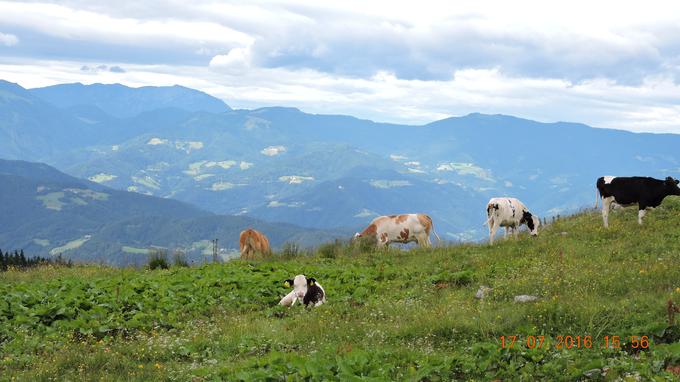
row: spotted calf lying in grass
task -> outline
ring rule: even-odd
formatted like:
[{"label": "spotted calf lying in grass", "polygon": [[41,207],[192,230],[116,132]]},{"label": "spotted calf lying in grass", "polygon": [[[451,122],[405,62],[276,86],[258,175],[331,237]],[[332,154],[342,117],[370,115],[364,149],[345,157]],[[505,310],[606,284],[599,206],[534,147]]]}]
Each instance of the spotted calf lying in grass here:
[{"label": "spotted calf lying in grass", "polygon": [[283,297],[279,303],[279,305],[288,306],[293,306],[300,299],[305,306],[311,305],[316,307],[326,302],[325,292],[321,285],[317,283],[314,278],[307,278],[303,275],[297,275],[293,280],[289,279],[284,281],[284,285],[289,288],[293,286],[293,291]]}]

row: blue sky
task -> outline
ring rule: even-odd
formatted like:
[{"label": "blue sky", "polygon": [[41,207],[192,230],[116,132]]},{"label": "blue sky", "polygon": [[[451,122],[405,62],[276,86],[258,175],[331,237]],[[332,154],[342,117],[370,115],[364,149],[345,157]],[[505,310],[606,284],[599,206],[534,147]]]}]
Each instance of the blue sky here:
[{"label": "blue sky", "polygon": [[0,2],[0,77],[29,88],[67,82],[122,83],[131,86],[179,84],[200,89],[225,100],[233,108],[250,108],[275,105],[294,106],[311,113],[348,114],[380,121],[423,124],[441,118],[473,112],[509,114],[541,121],[578,121],[596,126],[640,131],[680,133],[680,3],[648,1],[629,6],[614,1],[526,2],[519,1],[449,2],[405,2],[327,1],[245,1],[123,1]]}]

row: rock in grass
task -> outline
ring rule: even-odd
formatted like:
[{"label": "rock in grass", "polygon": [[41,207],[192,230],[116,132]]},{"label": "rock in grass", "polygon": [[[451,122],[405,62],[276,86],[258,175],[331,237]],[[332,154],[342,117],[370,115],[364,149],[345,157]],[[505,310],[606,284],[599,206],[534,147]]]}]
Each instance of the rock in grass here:
[{"label": "rock in grass", "polygon": [[488,293],[492,291],[493,289],[484,285],[481,285],[476,293],[475,298],[480,299],[482,299],[486,297]]},{"label": "rock in grass", "polygon": [[523,303],[536,301],[538,298],[537,296],[527,295],[519,295],[514,297],[514,302],[516,302]]}]

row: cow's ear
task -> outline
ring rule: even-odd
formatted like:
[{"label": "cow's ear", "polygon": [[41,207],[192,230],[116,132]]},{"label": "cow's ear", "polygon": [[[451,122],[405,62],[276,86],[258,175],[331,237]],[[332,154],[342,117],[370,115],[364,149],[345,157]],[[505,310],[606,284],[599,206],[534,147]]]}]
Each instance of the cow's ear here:
[{"label": "cow's ear", "polygon": [[308,278],[307,281],[308,281],[308,285],[310,286],[314,286],[316,284],[316,280],[313,278]]},{"label": "cow's ear", "polygon": [[284,286],[288,288],[292,287],[293,283],[293,280],[289,279],[288,279],[284,281]]}]

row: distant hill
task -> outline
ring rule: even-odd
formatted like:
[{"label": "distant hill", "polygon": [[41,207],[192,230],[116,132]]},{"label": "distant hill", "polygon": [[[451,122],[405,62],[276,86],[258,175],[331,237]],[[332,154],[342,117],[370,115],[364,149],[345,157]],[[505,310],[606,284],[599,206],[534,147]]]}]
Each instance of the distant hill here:
[{"label": "distant hill", "polygon": [[[378,123],[349,116],[307,114],[295,108],[272,107],[249,110],[231,110],[221,107],[199,107],[181,97],[169,102],[164,94],[175,88],[153,88],[141,111],[120,114],[109,109],[121,106],[120,89],[134,93],[142,90],[113,85],[64,85],[28,91],[14,84],[6,83],[0,107],[20,116],[0,122],[0,135],[24,138],[0,142],[8,158],[45,162],[78,177],[88,179],[116,189],[185,201],[213,213],[249,216],[316,228],[359,229],[376,214],[423,212],[431,214],[439,233],[450,240],[483,238],[484,204],[492,196],[514,196],[523,200],[536,215],[551,217],[595,204],[595,178],[604,175],[643,175],[661,178],[667,176],[680,177],[680,134],[639,134],[566,122],[544,123],[503,115],[466,114],[419,126]],[[62,101],[60,97],[36,97],[43,92],[64,91],[63,98],[82,101]],[[94,90],[102,95],[88,99]]]},{"label": "distant hill", "polygon": [[157,87],[149,86],[134,88],[118,84],[98,84],[84,85],[79,83],[62,84],[29,90],[32,94],[60,108],[66,108],[86,105],[98,108],[114,117],[123,118],[132,117],[146,111],[168,108],[177,108],[189,111],[204,111],[217,113],[232,110],[224,102],[203,92],[176,85],[172,86]]},{"label": "distant hill", "polygon": [[289,224],[266,223],[251,218],[216,215],[182,202],[111,189],[96,183],[68,176],[45,164],[16,161],[0,160],[0,201],[3,223],[0,229],[0,249],[24,249],[28,254],[44,256],[62,254],[66,257],[86,261],[98,261],[120,265],[146,262],[145,251],[151,246],[165,247],[171,252],[178,248],[188,253],[191,260],[201,261],[210,249],[210,240],[217,238],[225,255],[237,249],[239,232],[246,227],[255,227],[263,230],[277,247],[288,241],[310,246],[336,237],[338,233],[298,228]]}]

